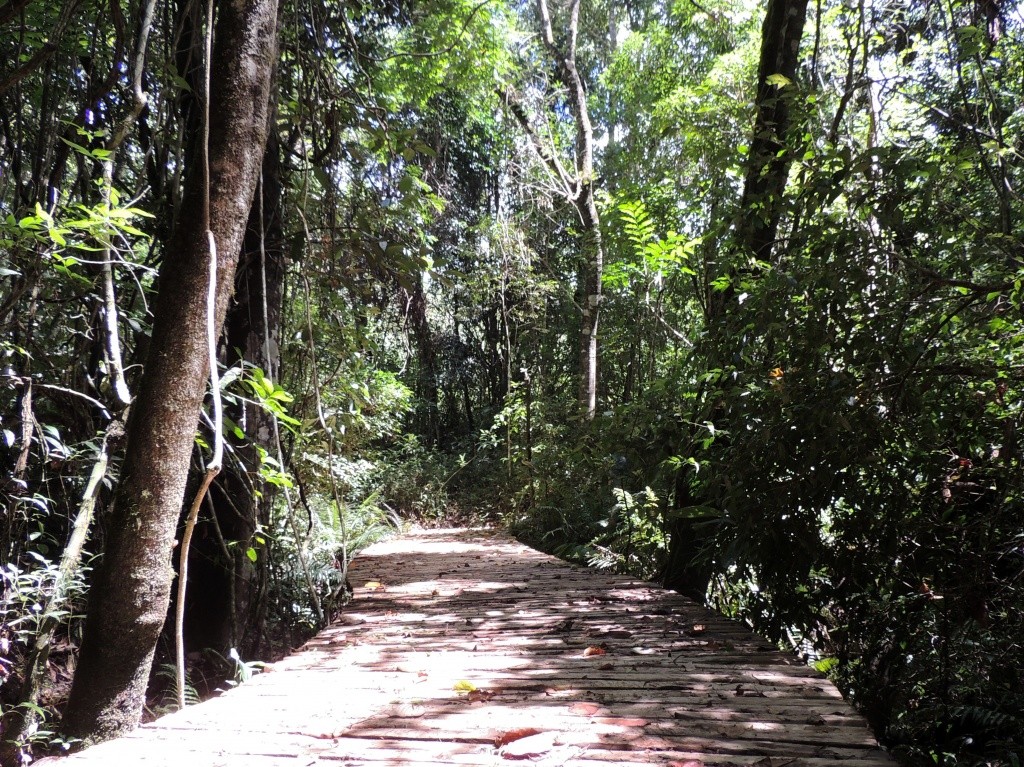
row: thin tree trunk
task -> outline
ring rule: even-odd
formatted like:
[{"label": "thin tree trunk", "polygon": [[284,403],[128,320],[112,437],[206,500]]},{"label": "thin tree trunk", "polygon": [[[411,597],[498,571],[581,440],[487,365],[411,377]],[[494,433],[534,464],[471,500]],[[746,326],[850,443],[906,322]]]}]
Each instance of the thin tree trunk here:
[{"label": "thin tree trunk", "polygon": [[417,393],[420,400],[418,419],[420,423],[420,430],[428,436],[429,444],[435,446],[439,444],[441,439],[441,419],[437,364],[434,338],[427,314],[427,303],[421,280],[418,280],[411,290],[403,290],[406,299],[407,315],[414,336],[419,363]]},{"label": "thin tree trunk", "polygon": [[580,368],[579,401],[588,418],[593,418],[596,413],[597,393],[599,370],[598,339],[600,312],[602,297],[603,249],[598,211],[594,200],[592,182],[586,181],[583,186],[579,208],[584,230],[585,256],[587,260],[584,267],[584,289],[580,343]]},{"label": "thin tree trunk", "polygon": [[[0,763],[9,765],[22,764],[25,757],[24,749],[37,724],[39,696],[43,688],[53,637],[61,622],[60,616],[70,588],[81,567],[81,559],[94,515],[97,496],[108,465],[108,432],[104,436],[76,517],[68,543],[62,555],[60,565],[29,653],[18,704],[8,709],[3,718],[4,741],[0,745]],[[119,421],[112,428],[113,432],[124,431]]]},{"label": "thin tree trunk", "polygon": [[[559,78],[566,89],[575,124],[575,178],[571,180],[569,199],[578,213],[583,230],[584,268],[581,301],[581,322],[579,348],[579,402],[587,417],[592,419],[595,414],[599,368],[598,363],[598,338],[600,307],[602,298],[603,246],[600,229],[600,220],[594,197],[594,147],[593,128],[588,110],[586,89],[576,64],[576,46],[578,33],[580,0],[571,0],[564,49],[557,46],[546,0],[536,0],[541,23],[542,38],[550,56],[554,59]],[[545,152],[536,147],[543,157]]]},{"label": "thin tree trunk", "polygon": [[244,0],[219,4],[212,67],[209,137],[209,190],[198,167],[189,168],[182,211],[169,242],[160,275],[160,294],[155,309],[152,343],[129,423],[126,451],[106,551],[93,583],[80,658],[63,724],[65,733],[93,742],[123,734],[136,726],[143,706],[155,646],[167,612],[173,574],[170,561],[208,369],[206,321],[207,241],[202,225],[204,196],[209,191],[211,228],[221,257],[216,294],[216,331],[220,329],[233,285],[235,268],[259,172],[266,135],[270,81],[276,55],[277,0]]}]

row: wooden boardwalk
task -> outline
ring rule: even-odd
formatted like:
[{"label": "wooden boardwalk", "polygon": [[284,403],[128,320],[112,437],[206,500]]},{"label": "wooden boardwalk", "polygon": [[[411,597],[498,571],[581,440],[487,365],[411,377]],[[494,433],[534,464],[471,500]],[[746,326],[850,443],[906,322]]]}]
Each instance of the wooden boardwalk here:
[{"label": "wooden boardwalk", "polygon": [[374,546],[359,556],[350,573],[357,595],[340,620],[272,669],[225,695],[161,719],[128,736],[58,761],[68,765],[164,765],[178,767],[397,765],[507,765],[514,762],[575,767],[652,764],[680,767],[747,765],[759,767],[892,766],[862,720],[824,677],[781,653],[743,627],[657,586],[568,565],[492,531],[432,530]]}]

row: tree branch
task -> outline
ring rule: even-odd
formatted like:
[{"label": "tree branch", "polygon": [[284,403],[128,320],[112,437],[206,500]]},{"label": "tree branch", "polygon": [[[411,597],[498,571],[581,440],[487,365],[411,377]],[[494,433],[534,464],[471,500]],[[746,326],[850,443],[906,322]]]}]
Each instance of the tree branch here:
[{"label": "tree branch", "polygon": [[[82,0],[68,0],[68,2],[64,5],[48,40],[27,62],[7,76],[4,80],[0,81],[0,96],[30,74],[49,59],[57,49],[61,38],[72,16]],[[10,4],[3,8],[8,9]]]},{"label": "tree branch", "polygon": [[547,150],[540,136],[531,123],[521,102],[510,91],[499,89],[495,91],[501,99],[503,104],[513,116],[526,134],[531,147],[542,162],[563,187],[561,191],[570,202],[575,202],[578,196],[578,187],[574,180],[568,173],[557,156]]}]

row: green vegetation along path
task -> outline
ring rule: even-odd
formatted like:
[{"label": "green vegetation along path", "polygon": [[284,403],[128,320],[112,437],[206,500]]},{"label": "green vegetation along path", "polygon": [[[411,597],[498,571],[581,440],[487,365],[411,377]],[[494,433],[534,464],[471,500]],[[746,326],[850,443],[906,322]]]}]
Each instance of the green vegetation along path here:
[{"label": "green vegetation along path", "polygon": [[300,765],[498,765],[517,762],[580,767],[651,764],[693,767],[821,767],[838,764],[862,767],[891,764],[864,723],[827,679],[780,652],[741,626],[650,583],[574,567],[487,530],[429,530],[371,547],[358,558],[350,571],[356,597],[338,621],[291,656],[236,690],[139,728],[134,734],[60,761],[69,764],[139,764],[184,767]]}]

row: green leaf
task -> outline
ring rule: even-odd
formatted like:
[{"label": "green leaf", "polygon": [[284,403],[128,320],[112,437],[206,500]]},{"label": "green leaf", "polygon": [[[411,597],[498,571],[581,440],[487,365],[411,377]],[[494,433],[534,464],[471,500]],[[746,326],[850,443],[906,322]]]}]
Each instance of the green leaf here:
[{"label": "green leaf", "polygon": [[81,145],[71,141],[64,137],[60,137],[62,141],[73,149],[77,152],[86,156],[92,156],[89,149]]}]

